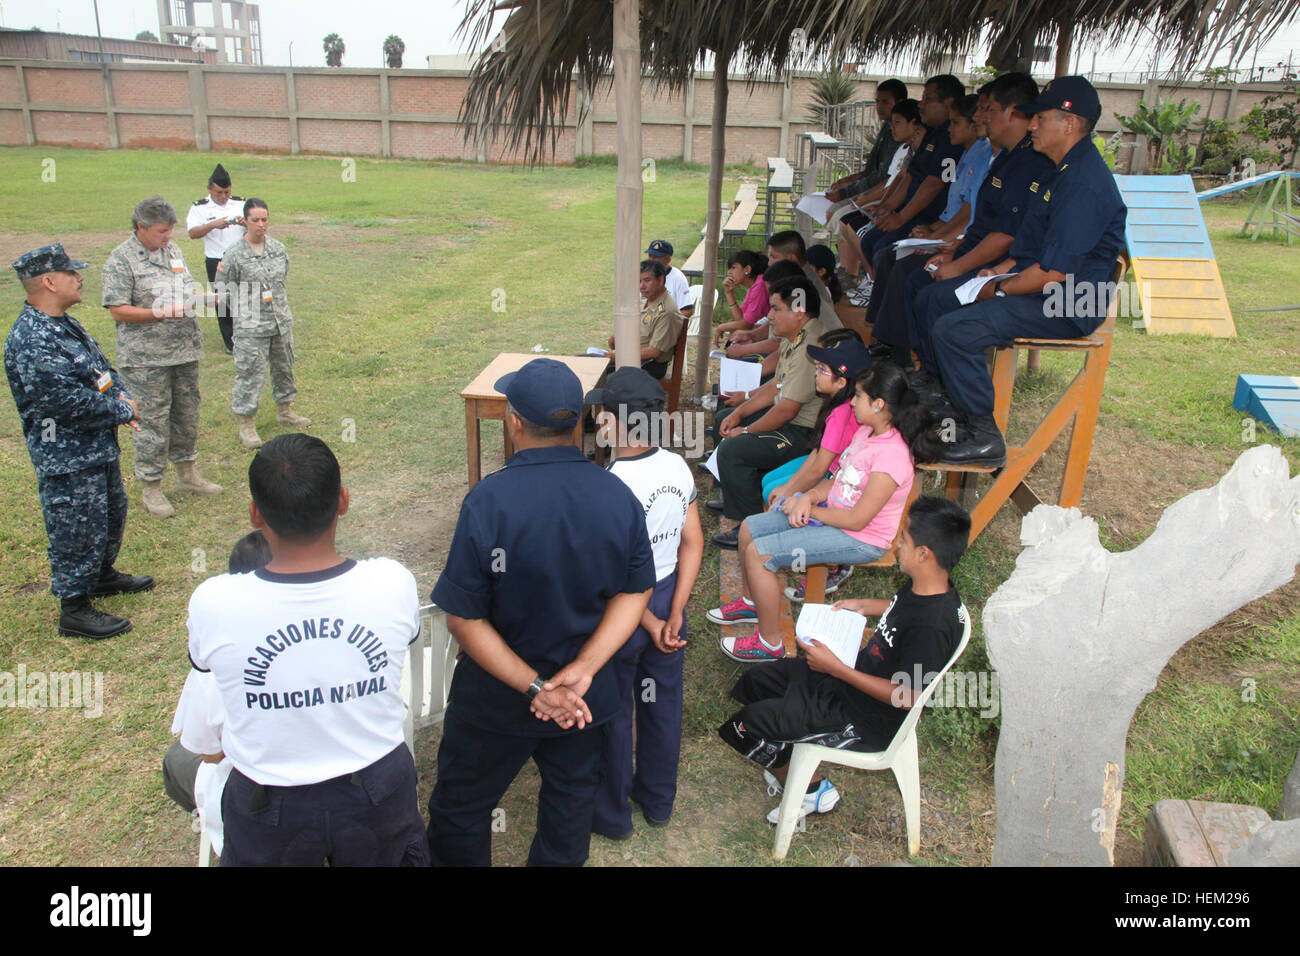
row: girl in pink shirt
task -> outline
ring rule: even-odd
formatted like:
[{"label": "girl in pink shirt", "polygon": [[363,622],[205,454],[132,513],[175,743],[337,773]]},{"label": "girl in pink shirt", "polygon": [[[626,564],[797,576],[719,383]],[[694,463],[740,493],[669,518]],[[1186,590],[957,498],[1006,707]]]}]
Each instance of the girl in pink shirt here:
[{"label": "girl in pink shirt", "polygon": [[822,479],[809,491],[786,499],[780,510],[747,517],[740,530],[739,551],[742,558],[742,594],[737,600],[709,612],[710,619],[727,625],[757,620],[758,628],[748,637],[725,637],[721,642],[724,654],[738,661],[776,660],[786,656],[779,630],[780,570],[814,564],[867,564],[881,557],[895,538],[913,481],[913,457],[934,461],[943,447],[933,412],[918,403],[900,367],[882,363],[857,374],[852,406],[859,429],[838,459],[834,476]]}]

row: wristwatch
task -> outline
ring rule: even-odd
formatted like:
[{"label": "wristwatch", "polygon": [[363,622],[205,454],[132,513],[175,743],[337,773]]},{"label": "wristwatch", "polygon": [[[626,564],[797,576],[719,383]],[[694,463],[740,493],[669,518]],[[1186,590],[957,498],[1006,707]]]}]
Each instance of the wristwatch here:
[{"label": "wristwatch", "polygon": [[1007,293],[1004,292],[1001,288],[1001,284],[1002,280],[1000,280],[994,284],[994,295],[998,297],[1006,297]]},{"label": "wristwatch", "polygon": [[749,427],[745,425],[742,429],[742,434],[749,434]]},{"label": "wristwatch", "polygon": [[538,675],[529,686],[526,690],[525,693],[531,703],[535,698],[543,689],[544,680]]}]

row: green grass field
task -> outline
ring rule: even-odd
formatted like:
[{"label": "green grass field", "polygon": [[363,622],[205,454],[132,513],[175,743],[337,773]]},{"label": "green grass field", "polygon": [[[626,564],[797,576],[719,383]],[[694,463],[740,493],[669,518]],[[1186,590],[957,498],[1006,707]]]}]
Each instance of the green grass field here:
[{"label": "green grass field", "polygon": [[[127,235],[133,203],[154,192],[170,198],[182,219],[218,157],[233,172],[235,194],[269,202],[273,234],[289,248],[300,410],[340,457],[354,507],[341,526],[341,547],[356,556],[392,555],[412,568],[426,597],[438,575],[466,486],[462,389],[497,353],[541,347],[570,354],[603,341],[610,325],[615,169],[610,163],[531,170],[456,164],[358,161],[351,182],[338,158],[16,149],[0,149],[0,255],[7,264],[23,251],[56,239],[91,263],[77,316],[112,356],[113,324],[100,306],[99,263]],[[239,446],[228,403],[233,369],[208,318],[202,366],[201,468],[227,490],[214,500],[171,494],[178,516],[162,522],[143,513],[128,443],[122,458],[132,505],[120,566],[158,578],[153,594],[108,600],[107,609],[132,616],[134,632],[99,645],[58,636],[35,479],[14,413],[0,415],[0,549],[0,672],[102,671],[105,706],[96,719],[72,709],[0,709],[0,864],[191,864],[197,844],[185,817],[161,792],[160,763],[185,669],[185,603],[197,582],[223,569],[230,546],[247,529],[246,452]],[[1300,249],[1235,237],[1247,207],[1224,200],[1205,209],[1240,333],[1234,340],[1147,336],[1122,324],[1116,340],[1084,504],[1112,549],[1129,549],[1149,535],[1164,506],[1216,480],[1243,449],[1243,416],[1230,407],[1237,373],[1300,374],[1300,311],[1246,314],[1244,308],[1299,304]],[[1119,859],[1135,863],[1146,813],[1155,799],[1182,797],[1250,802],[1273,812],[1300,741],[1300,589],[1293,584],[1232,616],[1176,654],[1131,728]],[[752,771],[716,738],[739,667],[721,656],[703,612],[718,599],[717,555],[710,547],[692,605],[680,795],[674,825],[617,844],[593,840],[593,864],[757,864],[770,861],[771,831],[762,816],[771,805]],[[987,863],[994,834],[992,770],[997,724],[968,710],[935,710],[922,721],[923,848],[919,862],[934,865]],[[791,863],[879,862],[905,857],[901,806],[890,775],[842,774],[842,807],[795,838]],[[703,167],[661,161],[645,193],[643,240],[668,238],[684,259],[698,241],[707,192]],[[1011,571],[1018,548],[1018,515],[1006,508],[963,561],[956,579],[975,612]],[[493,846],[498,863],[522,863],[532,836],[537,776],[528,768],[503,801],[506,825]],[[1069,356],[1046,356],[1042,374],[1019,383],[1011,432],[1025,433],[1071,375]],[[431,788],[438,730],[416,734],[422,804]],[[847,594],[884,596],[898,585],[894,573],[877,571],[852,577]],[[484,424],[485,470],[500,464],[500,426]],[[18,315],[22,289],[7,268],[0,276],[0,298]],[[280,432],[268,394],[258,416],[263,438]],[[988,667],[979,629],[961,669]],[[192,272],[202,277],[202,242],[181,239]],[[1278,443],[1293,461],[1300,446],[1260,428],[1255,440]],[[1058,448],[1042,466],[1049,480],[1061,470]],[[740,177],[757,171],[731,169],[724,198]],[[1242,701],[1244,678],[1255,680],[1254,700]]]}]

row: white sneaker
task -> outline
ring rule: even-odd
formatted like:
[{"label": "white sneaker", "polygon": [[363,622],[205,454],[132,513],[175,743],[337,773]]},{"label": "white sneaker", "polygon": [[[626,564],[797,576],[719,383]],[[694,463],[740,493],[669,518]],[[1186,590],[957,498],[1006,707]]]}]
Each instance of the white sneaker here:
[{"label": "white sneaker", "polygon": [[[830,812],[838,803],[840,798],[838,792],[828,779],[823,778],[816,790],[811,793],[805,794],[797,816],[797,820],[802,820],[808,815],[815,812],[820,814]],[[770,824],[777,825],[780,813],[780,805],[768,813],[767,819]]]},{"label": "white sneaker", "polygon": [[764,770],[763,775],[767,788],[767,792],[769,796],[774,797],[779,796],[783,791],[783,787],[779,780],[768,770]]}]

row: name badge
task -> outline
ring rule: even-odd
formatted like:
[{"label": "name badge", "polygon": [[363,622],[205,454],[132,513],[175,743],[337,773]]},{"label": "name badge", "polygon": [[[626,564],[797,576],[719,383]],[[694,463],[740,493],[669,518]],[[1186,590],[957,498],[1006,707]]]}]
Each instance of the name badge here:
[{"label": "name badge", "polygon": [[264,288],[262,295],[262,302],[265,304],[270,304],[273,300],[273,291],[269,288]]},{"label": "name badge", "polygon": [[112,383],[111,373],[108,371],[104,371],[96,378],[96,387],[99,392],[104,393],[111,387]]},{"label": "name badge", "polygon": [[184,271],[185,267],[183,259],[175,258],[170,260],[171,267],[175,273]]}]

